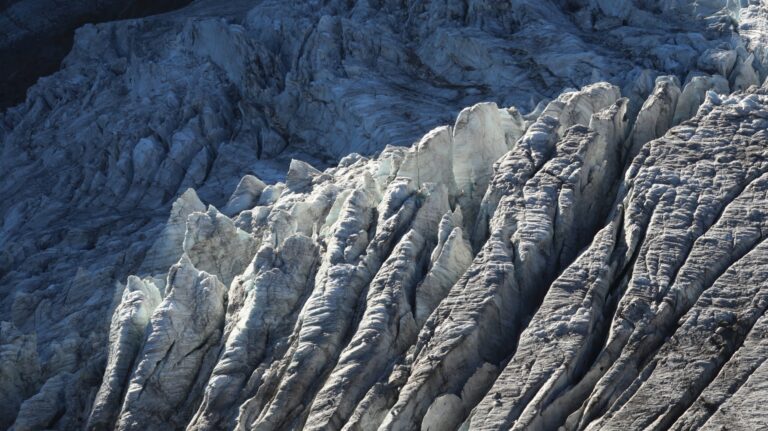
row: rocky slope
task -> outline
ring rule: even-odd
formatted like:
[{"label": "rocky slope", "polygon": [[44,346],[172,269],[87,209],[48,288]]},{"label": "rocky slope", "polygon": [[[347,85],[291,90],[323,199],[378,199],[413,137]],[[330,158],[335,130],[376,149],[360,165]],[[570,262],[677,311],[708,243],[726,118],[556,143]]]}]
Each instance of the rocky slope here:
[{"label": "rocky slope", "polygon": [[82,27],[62,69],[30,89],[26,102],[3,113],[0,257],[0,427],[14,429],[249,429],[442,430],[453,429],[760,429],[768,426],[758,402],[768,397],[766,327],[768,260],[763,242],[768,198],[768,87],[761,86],[768,71],[768,10],[758,2],[580,1],[299,3],[234,1],[223,4],[202,0],[167,15]]}]

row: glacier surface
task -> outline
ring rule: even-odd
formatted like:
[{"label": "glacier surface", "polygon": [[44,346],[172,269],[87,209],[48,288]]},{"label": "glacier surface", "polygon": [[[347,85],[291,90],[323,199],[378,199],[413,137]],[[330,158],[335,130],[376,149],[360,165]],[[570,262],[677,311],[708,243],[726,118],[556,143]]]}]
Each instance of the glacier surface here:
[{"label": "glacier surface", "polygon": [[756,0],[592,0],[283,2],[199,0],[164,15],[82,26],[60,70],[29,88],[25,102],[0,114],[0,215],[0,429],[185,430],[437,430],[760,429],[768,427],[763,401],[768,398],[768,250],[763,242],[768,225],[768,6]]}]

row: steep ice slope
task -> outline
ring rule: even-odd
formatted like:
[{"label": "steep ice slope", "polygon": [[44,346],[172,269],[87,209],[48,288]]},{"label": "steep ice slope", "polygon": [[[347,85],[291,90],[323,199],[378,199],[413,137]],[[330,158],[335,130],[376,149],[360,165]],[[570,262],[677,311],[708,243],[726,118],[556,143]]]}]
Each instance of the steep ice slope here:
[{"label": "steep ice slope", "polygon": [[[2,225],[0,368],[1,425],[20,429],[153,429],[163,426],[192,429],[454,429],[549,429],[558,424],[573,429],[712,426],[737,420],[758,429],[764,417],[740,414],[764,393],[760,330],[765,303],[760,292],[766,94],[755,86],[765,77],[765,9],[760,4],[713,2],[525,2],[458,5],[428,2],[406,6],[376,3],[283,6],[283,2],[199,2],[167,16],[83,28],[63,70],[32,88],[26,103],[3,114],[3,181],[0,186]],[[324,172],[289,157],[298,155],[320,166],[352,150],[368,153],[384,148],[372,157],[352,153]],[[409,143],[464,105],[452,127],[438,126],[409,148],[384,145]],[[611,81],[566,91],[604,78]]]},{"label": "steep ice slope", "polygon": [[[768,299],[764,294],[766,209],[768,90],[755,88],[725,98],[711,93],[694,117],[643,146],[625,173],[619,167],[634,145],[627,119],[628,101],[610,84],[597,84],[553,101],[498,161],[479,207],[492,214],[481,250],[473,253],[460,199],[463,190],[447,185],[504,137],[476,132],[472,140],[476,158],[457,157],[464,127],[477,131],[477,123],[509,128],[495,106],[477,105],[468,124],[463,112],[453,128],[437,128],[411,149],[391,147],[372,160],[355,154],[322,173],[296,161],[278,198],[243,211],[196,250],[186,246],[204,231],[196,217],[225,217],[212,209],[189,216],[181,260],[168,271],[169,290],[151,317],[143,349],[111,349],[106,376],[120,373],[119,358],[134,356],[131,376],[103,380],[99,400],[123,397],[122,405],[96,402],[87,428],[99,430],[98,418],[113,418],[119,429],[151,428],[163,423],[189,429],[457,429],[463,425],[473,429],[653,429],[715,427],[739,411],[739,424],[760,428],[765,419],[749,407],[763,392],[760,368],[766,358],[760,330]],[[221,253],[254,258],[229,285],[226,309],[203,293],[183,300],[173,292],[199,288],[198,278],[179,278],[181,269],[204,275],[191,262],[209,262]],[[137,403],[134,393],[145,381],[144,363],[163,371],[152,375],[165,395],[163,402]],[[203,317],[221,328],[212,340],[196,321]],[[193,330],[188,336],[168,335],[168,310],[177,310],[174,333]],[[255,254],[233,239],[246,236],[258,244]],[[117,310],[141,306],[127,292]],[[139,321],[114,318],[111,333]],[[429,154],[454,154],[440,169]],[[208,266],[215,280],[228,272]],[[196,373],[183,377],[190,361]],[[188,352],[181,362],[172,351]]]}]

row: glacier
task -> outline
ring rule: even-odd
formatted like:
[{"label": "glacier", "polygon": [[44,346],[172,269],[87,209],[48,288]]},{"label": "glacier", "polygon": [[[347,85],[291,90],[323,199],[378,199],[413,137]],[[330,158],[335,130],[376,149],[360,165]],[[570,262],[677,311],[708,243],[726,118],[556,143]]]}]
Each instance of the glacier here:
[{"label": "glacier", "polygon": [[[282,2],[199,0],[160,15],[81,26],[61,69],[30,87],[24,102],[0,113],[0,214],[0,429],[185,430],[435,430],[763,429],[768,423],[761,401],[768,397],[768,250],[762,242],[768,229],[768,8],[759,0],[591,0]],[[0,11],[0,22],[13,21],[22,0]]]}]

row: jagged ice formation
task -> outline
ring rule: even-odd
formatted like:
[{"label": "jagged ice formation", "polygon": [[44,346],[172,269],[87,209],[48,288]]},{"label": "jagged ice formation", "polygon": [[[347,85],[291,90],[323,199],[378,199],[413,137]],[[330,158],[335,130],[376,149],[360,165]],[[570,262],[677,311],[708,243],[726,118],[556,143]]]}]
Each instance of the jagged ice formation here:
[{"label": "jagged ice formation", "polygon": [[768,229],[768,7],[757,1],[648,1],[378,2],[215,2],[202,0],[166,15],[82,27],[61,70],[29,89],[26,102],[2,114],[0,274],[0,427],[19,431],[40,429],[433,430],[762,429],[768,426],[761,402],[768,398],[768,256],[763,240]]}]

